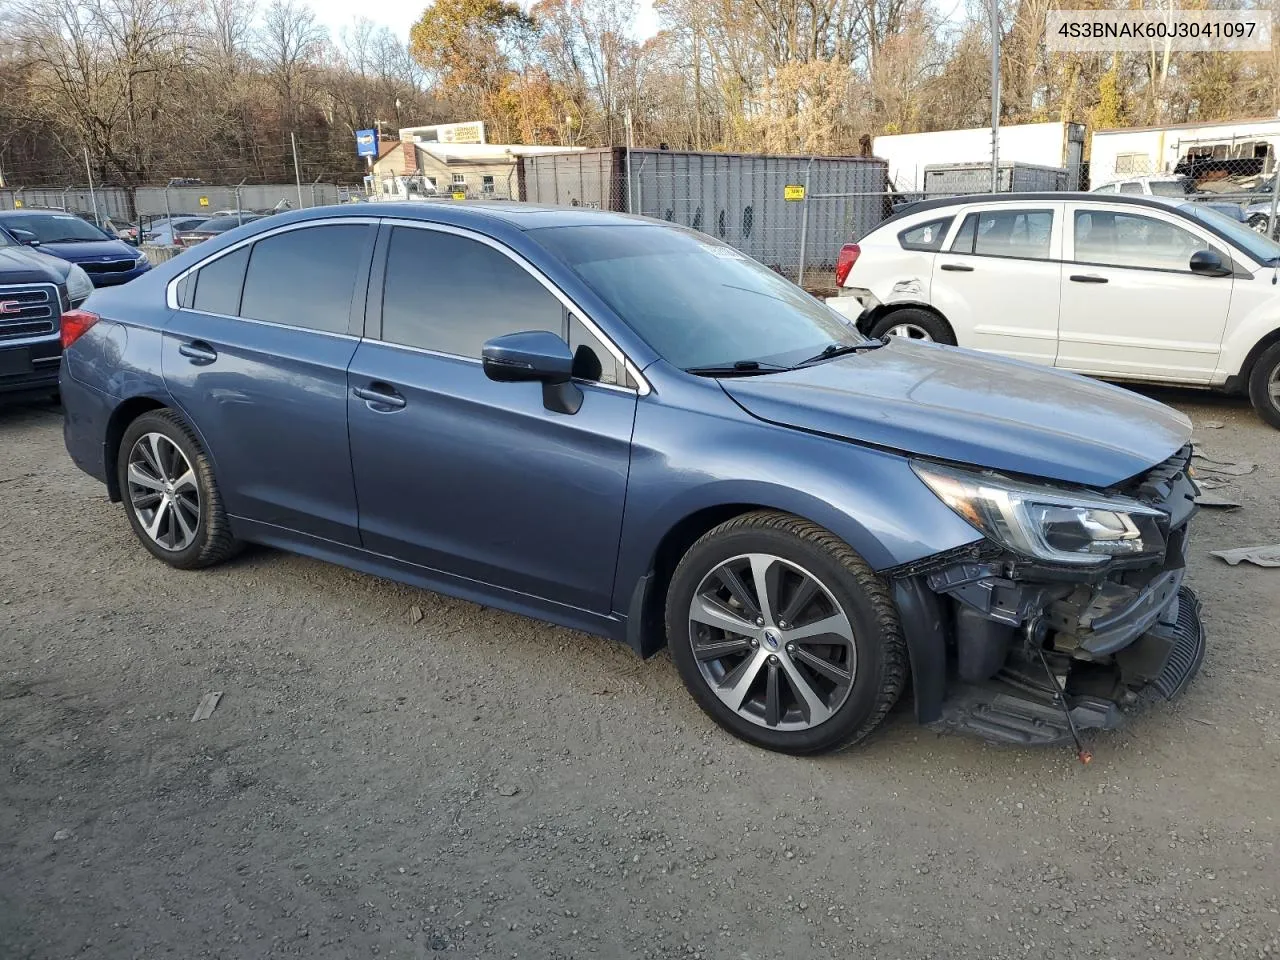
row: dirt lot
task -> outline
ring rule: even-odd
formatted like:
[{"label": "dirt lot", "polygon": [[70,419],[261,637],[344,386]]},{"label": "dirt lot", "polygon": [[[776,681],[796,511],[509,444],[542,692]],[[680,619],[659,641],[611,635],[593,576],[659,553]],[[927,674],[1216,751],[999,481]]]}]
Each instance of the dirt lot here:
[{"label": "dirt lot", "polygon": [[[0,958],[425,957],[443,953],[503,957],[909,958],[1252,957],[1280,956],[1280,570],[1225,566],[1209,549],[1280,541],[1280,439],[1239,402],[1166,394],[1197,421],[1197,437],[1211,455],[1260,465],[1218,492],[1244,502],[1240,511],[1198,517],[1190,580],[1203,599],[1211,643],[1202,673],[1181,701],[1149,710],[1124,731],[1097,738],[1093,765],[1081,768],[1068,749],[1018,751],[921,731],[904,703],[865,748],[818,760],[775,756],[733,741],[696,711],[665,654],[645,664],[619,645],[264,549],[210,572],[176,573],[151,560],[130,535],[121,510],[65,457],[57,408],[29,406],[0,411]],[[200,697],[215,689],[225,695],[209,721],[189,722]]]}]

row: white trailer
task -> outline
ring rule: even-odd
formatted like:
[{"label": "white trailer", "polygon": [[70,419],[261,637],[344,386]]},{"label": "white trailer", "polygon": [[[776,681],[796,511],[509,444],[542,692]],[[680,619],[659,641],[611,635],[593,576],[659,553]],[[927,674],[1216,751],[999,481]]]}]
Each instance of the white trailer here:
[{"label": "white trailer", "polygon": [[[874,137],[872,148],[874,155],[887,161],[891,183],[898,192],[907,194],[924,192],[925,166],[990,162],[992,143],[990,127]],[[998,158],[1001,165],[1014,163],[1067,169],[1068,189],[1080,186],[1086,127],[1082,124],[1051,122],[1043,123],[1001,126],[998,145]]]},{"label": "white trailer", "polygon": [[1133,177],[1163,174],[1183,174],[1201,182],[1228,179],[1248,181],[1262,177],[1275,169],[1277,150],[1280,145],[1280,117],[1208,124],[1193,124],[1093,131],[1090,153],[1089,173],[1091,189]]}]

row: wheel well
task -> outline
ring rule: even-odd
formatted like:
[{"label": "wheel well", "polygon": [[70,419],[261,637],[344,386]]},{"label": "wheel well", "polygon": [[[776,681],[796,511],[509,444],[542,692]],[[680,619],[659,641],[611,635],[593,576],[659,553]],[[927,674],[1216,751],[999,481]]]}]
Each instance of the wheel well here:
[{"label": "wheel well", "polygon": [[1280,329],[1276,329],[1261,338],[1250,351],[1241,367],[1239,374],[1235,378],[1228,378],[1228,388],[1230,392],[1248,391],[1249,380],[1252,375],[1254,366],[1263,353],[1273,345],[1280,341]]},{"label": "wheel well", "polygon": [[655,551],[651,567],[650,579],[641,616],[639,653],[643,656],[650,656],[666,645],[665,624],[665,607],[667,590],[674,571],[689,548],[708,531],[733,518],[753,511],[770,508],[761,504],[740,503],[718,505],[697,511],[681,519],[663,537]]},{"label": "wheel well", "polygon": [[153,410],[164,409],[164,404],[150,397],[134,397],[123,402],[114,410],[108,424],[105,441],[104,458],[109,499],[113,502],[119,502],[122,497],[118,481],[117,470],[119,447],[124,433],[135,419],[145,413]]}]

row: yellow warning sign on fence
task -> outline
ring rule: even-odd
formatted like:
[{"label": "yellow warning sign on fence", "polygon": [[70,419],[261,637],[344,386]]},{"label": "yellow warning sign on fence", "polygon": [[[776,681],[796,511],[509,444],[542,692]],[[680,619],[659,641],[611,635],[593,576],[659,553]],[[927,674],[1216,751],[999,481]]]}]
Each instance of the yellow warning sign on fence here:
[{"label": "yellow warning sign on fence", "polygon": [[209,198],[206,196],[200,196],[199,199],[199,205],[202,207],[209,207]]},{"label": "yellow warning sign on fence", "polygon": [[805,185],[784,185],[784,200],[789,201],[800,201],[805,199],[806,193]]}]

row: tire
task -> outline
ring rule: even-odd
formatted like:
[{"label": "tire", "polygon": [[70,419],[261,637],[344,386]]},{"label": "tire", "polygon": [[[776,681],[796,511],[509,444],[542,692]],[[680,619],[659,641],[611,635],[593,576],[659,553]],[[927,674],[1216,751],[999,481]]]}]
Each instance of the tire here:
[{"label": "tire", "polygon": [[1265,235],[1268,233],[1268,228],[1269,217],[1264,214],[1254,214],[1248,218],[1248,226],[1256,232]]},{"label": "tire", "polygon": [[[701,708],[729,733],[766,749],[801,755],[826,751],[860,742],[874,730],[897,701],[907,680],[907,653],[897,613],[886,585],[846,543],[811,522],[781,512],[757,511],[734,518],[709,531],[690,548],[674,572],[666,597],[666,628],[670,649],[683,681]],[[757,607],[762,580],[771,611]],[[833,627],[806,636],[806,628],[821,622]],[[711,621],[744,628],[741,632],[712,625]]]},{"label": "tire", "polygon": [[1249,375],[1248,392],[1252,405],[1261,418],[1271,426],[1280,430],[1280,341],[1273,344],[1262,353],[1255,362]]},{"label": "tire", "polygon": [[930,311],[918,308],[901,308],[890,312],[878,320],[872,327],[871,336],[877,338],[888,336],[902,336],[906,338],[934,342],[946,345],[956,345],[956,338],[948,323],[940,316]]},{"label": "tire", "polygon": [[220,563],[235,554],[242,545],[233,538],[207,455],[189,425],[171,409],[147,411],[129,424],[122,437],[117,460],[118,481],[128,520],[136,536],[152,555],[177,569],[197,569]]}]

